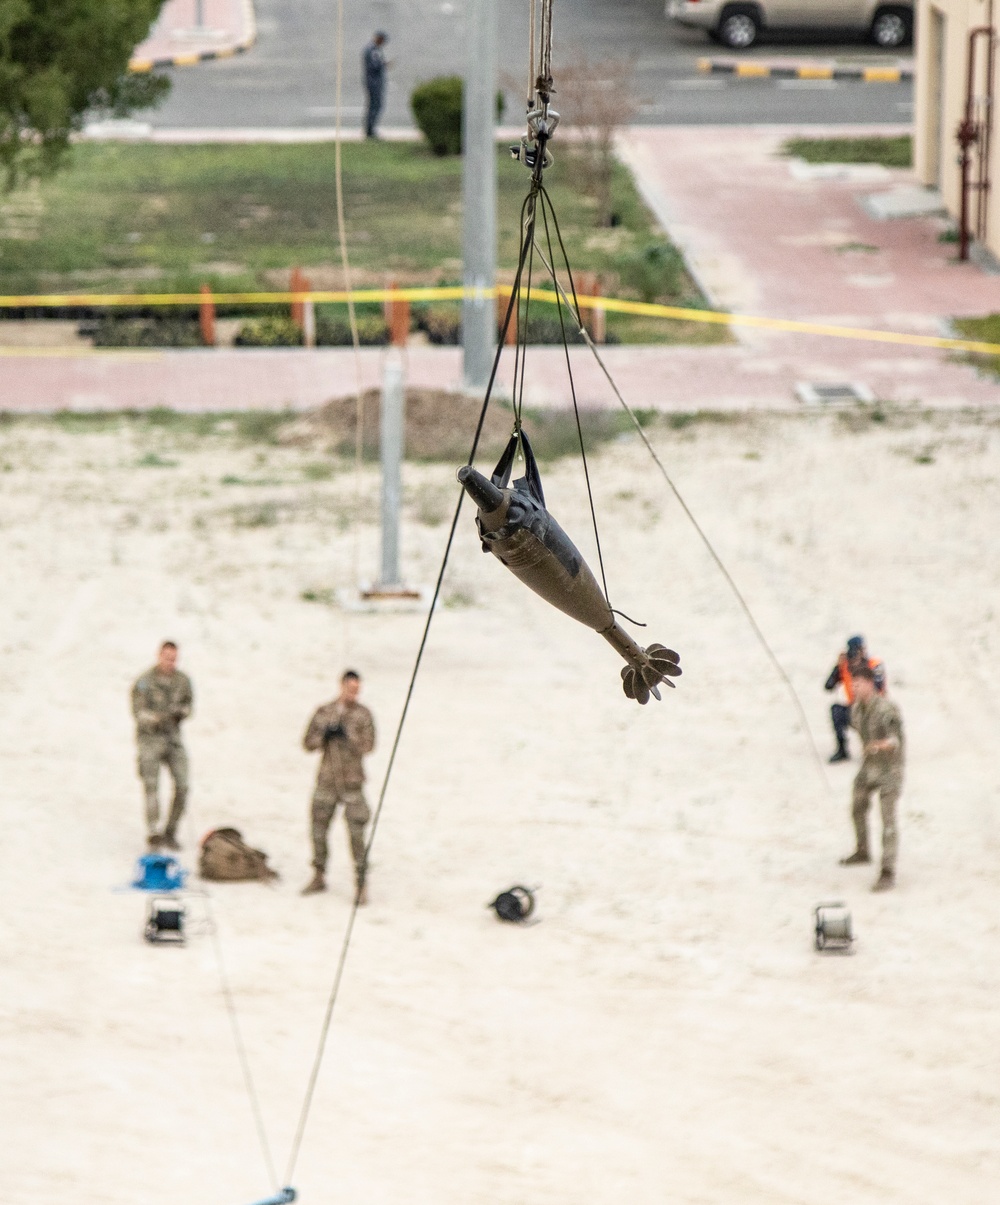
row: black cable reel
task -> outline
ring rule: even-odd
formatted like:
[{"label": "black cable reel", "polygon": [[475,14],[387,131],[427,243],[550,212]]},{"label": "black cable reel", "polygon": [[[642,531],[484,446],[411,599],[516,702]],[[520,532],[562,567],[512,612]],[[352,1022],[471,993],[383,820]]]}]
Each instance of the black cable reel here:
[{"label": "black cable reel", "polygon": [[147,917],[143,932],[144,939],[151,944],[167,944],[182,945],[186,943],[185,923],[186,919],[186,909],[184,903],[175,897],[154,897],[149,903]]},{"label": "black cable reel", "polygon": [[499,894],[487,907],[492,908],[495,912],[499,920],[510,923],[523,923],[533,914],[536,904],[535,893],[530,889],[521,885],[516,885]]}]

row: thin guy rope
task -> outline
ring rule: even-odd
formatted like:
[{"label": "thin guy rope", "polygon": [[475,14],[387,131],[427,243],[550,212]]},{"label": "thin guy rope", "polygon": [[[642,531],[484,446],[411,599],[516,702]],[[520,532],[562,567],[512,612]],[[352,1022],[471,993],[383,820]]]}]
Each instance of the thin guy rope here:
[{"label": "thin guy rope", "polygon": [[[274,1160],[267,1134],[262,1111],[239,1021],[238,1013],[224,958],[222,940],[210,892],[206,889],[201,892],[204,900],[223,997],[233,1036],[265,1168],[272,1188],[277,1192],[279,1188]],[[185,817],[185,828],[189,844],[193,847],[197,845],[193,802],[189,799]]]},{"label": "thin guy rope", "polygon": [[229,1018],[258,1137],[270,1182],[276,1193],[279,1187],[275,1165],[267,1135],[259,1099],[253,1078],[224,958],[221,937],[210,893],[206,891],[205,898],[210,930],[226,1007]]},{"label": "thin guy rope", "polygon": [[[342,941],[334,977],[321,1028],[316,1055],[311,1069],[286,1171],[285,1184],[291,1183],[301,1148],[339,992],[360,905],[362,883],[358,886]],[[465,495],[461,489],[450,528],[429,609],[374,813],[365,850],[366,867],[376,835],[388,787],[437,605]],[[534,222],[530,220],[522,245],[517,273],[504,321],[467,463],[471,465],[475,457],[491,399],[507,332],[517,302],[523,270],[529,247],[534,238]]]},{"label": "thin guy rope", "polygon": [[[788,691],[808,740],[820,779],[826,792],[830,794],[831,790],[822,755],[814,739],[804,707],[791,679],[771,647],[741,591],[653,447],[636,415],[624,398],[582,321],[577,306],[575,310],[580,334],[590,349],[616,397],[628,416],[671,491],[731,590],[760,644]],[[569,308],[574,309],[556,275],[553,266],[540,251],[556,289]],[[566,251],[557,227],[557,237],[564,256]]]},{"label": "thin guy rope", "polygon": [[338,0],[336,37],[335,130],[335,188],[339,249],[344,277],[355,368],[355,441],[354,475],[355,481],[355,510],[352,534],[352,574],[355,586],[360,582],[360,524],[358,520],[363,452],[363,385],[359,335],[351,282],[352,278],[347,246],[342,166],[342,97],[344,38],[344,0]]}]

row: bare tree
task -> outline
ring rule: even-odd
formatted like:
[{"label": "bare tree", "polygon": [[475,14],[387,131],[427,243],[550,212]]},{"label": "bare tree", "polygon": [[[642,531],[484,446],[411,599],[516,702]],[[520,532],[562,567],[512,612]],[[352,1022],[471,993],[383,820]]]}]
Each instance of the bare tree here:
[{"label": "bare tree", "polygon": [[561,114],[562,122],[576,133],[575,147],[582,171],[581,184],[597,204],[597,217],[600,225],[610,225],[612,221],[612,180],[614,168],[614,142],[617,131],[637,115],[638,105],[634,92],[634,59],[614,56],[595,60],[581,53],[558,66],[554,73],[556,82],[555,106]]}]

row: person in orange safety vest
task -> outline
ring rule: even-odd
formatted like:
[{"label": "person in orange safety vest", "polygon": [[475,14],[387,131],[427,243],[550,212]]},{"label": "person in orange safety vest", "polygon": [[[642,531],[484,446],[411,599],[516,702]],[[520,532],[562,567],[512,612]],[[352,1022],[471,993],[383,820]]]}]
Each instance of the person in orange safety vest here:
[{"label": "person in orange safety vest", "polygon": [[847,643],[846,652],[841,653],[825,684],[825,690],[830,691],[840,688],[843,701],[835,702],[831,707],[831,717],[838,748],[828,760],[833,764],[850,758],[847,743],[847,734],[850,724],[850,710],[855,696],[852,674],[862,665],[867,665],[873,672],[876,690],[883,695],[886,687],[885,667],[880,659],[869,656],[862,635],[851,636]]}]

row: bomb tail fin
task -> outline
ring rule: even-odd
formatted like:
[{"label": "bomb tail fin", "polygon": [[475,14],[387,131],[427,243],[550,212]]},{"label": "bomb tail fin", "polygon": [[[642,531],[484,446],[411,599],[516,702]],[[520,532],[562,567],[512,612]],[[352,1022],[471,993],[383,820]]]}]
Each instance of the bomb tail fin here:
[{"label": "bomb tail fin", "polygon": [[681,675],[682,671],[679,662],[679,654],[660,644],[653,644],[641,651],[641,655],[622,669],[621,674],[624,692],[628,698],[634,699],[642,705],[647,704],[651,696],[660,701],[661,696],[658,687],[662,683],[674,689],[674,684],[670,679]]}]

